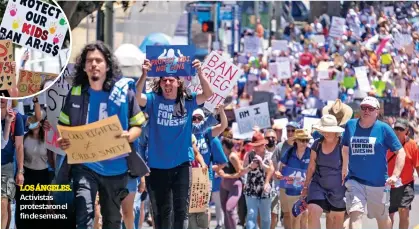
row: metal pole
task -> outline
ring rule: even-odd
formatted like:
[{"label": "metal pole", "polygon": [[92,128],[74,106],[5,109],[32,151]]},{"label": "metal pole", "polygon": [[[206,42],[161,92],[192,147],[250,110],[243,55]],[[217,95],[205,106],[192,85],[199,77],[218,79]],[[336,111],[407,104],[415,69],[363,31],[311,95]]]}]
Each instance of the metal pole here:
[{"label": "metal pole", "polygon": [[187,26],[188,34],[188,45],[191,45],[192,33],[192,14],[189,8],[188,10],[188,22]]},{"label": "metal pole", "polygon": [[100,9],[98,9],[97,14],[97,25],[96,36],[96,40],[104,41],[104,14],[102,10]]},{"label": "metal pole", "polygon": [[272,35],[271,37],[272,31],[272,21],[274,17],[273,9],[273,5],[272,1],[270,1],[268,7],[269,5],[268,15],[269,19],[268,28],[268,41],[269,47],[271,47]]},{"label": "metal pole", "polygon": [[104,31],[105,35],[105,44],[107,44],[110,49],[113,50],[113,20],[113,1],[108,1],[106,2],[105,3],[105,27]]},{"label": "metal pole", "polygon": [[275,36],[277,40],[280,40],[281,38],[281,26],[282,19],[281,21],[282,15],[282,2],[280,1],[276,1],[275,4],[275,9],[276,27]]},{"label": "metal pole", "polygon": [[260,11],[259,6],[259,1],[254,1],[254,11],[256,19],[257,20],[260,16],[260,14],[259,9]]},{"label": "metal pole", "polygon": [[89,44],[89,36],[90,32],[89,34],[90,27],[90,23],[89,21],[90,17],[88,15],[86,18],[87,22],[86,29],[86,44]]},{"label": "metal pole", "polygon": [[232,59],[234,56],[234,52],[235,48],[234,50],[235,42],[235,17],[236,19],[235,14],[235,6],[232,6],[232,15],[231,32],[232,36],[231,49],[231,55]]},{"label": "metal pole", "polygon": [[219,24],[218,25],[219,19],[219,12],[220,8],[219,6],[219,2],[215,2],[214,19],[213,18],[214,22],[214,28],[215,42],[218,42],[219,40],[218,34],[218,30]]}]

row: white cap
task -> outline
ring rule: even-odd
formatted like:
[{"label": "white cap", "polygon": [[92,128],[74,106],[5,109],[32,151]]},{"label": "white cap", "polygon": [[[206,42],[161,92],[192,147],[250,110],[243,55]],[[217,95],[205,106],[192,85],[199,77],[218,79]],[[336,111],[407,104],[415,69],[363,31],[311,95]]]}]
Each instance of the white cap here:
[{"label": "white cap", "polygon": [[350,87],[347,91],[348,96],[349,95],[353,95],[354,94],[354,90],[351,88]]},{"label": "white cap", "polygon": [[360,105],[362,106],[363,105],[368,105],[377,109],[381,108],[380,107],[380,104],[378,100],[374,97],[369,96],[365,98],[364,98]]},{"label": "white cap", "polygon": [[197,109],[193,112],[193,116],[197,115],[201,115],[204,119],[205,117],[204,113],[202,109],[199,108]]}]

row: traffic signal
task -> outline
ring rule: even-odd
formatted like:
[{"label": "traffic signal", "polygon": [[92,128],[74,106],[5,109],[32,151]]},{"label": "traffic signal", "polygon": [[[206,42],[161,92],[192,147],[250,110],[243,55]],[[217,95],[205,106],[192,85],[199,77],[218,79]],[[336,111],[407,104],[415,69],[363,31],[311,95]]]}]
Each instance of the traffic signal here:
[{"label": "traffic signal", "polygon": [[202,24],[202,32],[214,32],[214,22],[212,21],[204,21]]}]

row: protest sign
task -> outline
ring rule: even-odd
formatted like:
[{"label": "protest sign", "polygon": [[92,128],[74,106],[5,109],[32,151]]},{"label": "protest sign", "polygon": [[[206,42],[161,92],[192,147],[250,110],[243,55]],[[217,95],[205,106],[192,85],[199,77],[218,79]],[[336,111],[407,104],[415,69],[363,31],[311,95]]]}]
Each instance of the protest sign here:
[{"label": "protest sign", "polygon": [[411,87],[410,91],[409,98],[416,102],[419,102],[419,85],[415,83],[416,84],[412,84]]},{"label": "protest sign", "polygon": [[42,83],[47,80],[55,80],[58,75],[58,74],[39,72],[35,72],[24,70],[20,70],[18,88],[20,97],[32,95],[40,91]]},{"label": "protest sign", "polygon": [[94,123],[81,126],[71,127],[57,125],[57,128],[62,138],[70,139],[70,147],[65,151],[68,157],[68,164],[76,164],[101,161],[117,157],[125,154],[131,152],[131,149],[129,144],[127,138],[122,138],[120,137],[123,132],[118,116],[115,115],[111,117]]},{"label": "protest sign", "polygon": [[195,75],[194,68],[192,67],[192,63],[194,59],[195,47],[190,45],[167,45],[163,46],[146,46],[146,58],[149,59],[152,65],[152,69],[148,72],[148,76],[154,77],[177,76],[182,77]]},{"label": "protest sign", "polygon": [[278,105],[274,100],[274,93],[270,92],[262,91],[255,91],[254,93],[253,91],[251,105],[259,104],[261,103],[268,102],[270,117],[274,117],[276,114],[278,109]]},{"label": "protest sign", "polygon": [[338,97],[339,89],[338,85],[338,81],[334,80],[320,80],[319,85],[319,89],[320,93],[319,95],[319,99],[325,102],[329,100],[336,100]]},{"label": "protest sign", "polygon": [[253,105],[252,106],[235,109],[235,115],[237,123],[239,128],[239,132],[242,134],[244,133],[253,132],[253,128],[256,126],[260,127],[262,129],[271,127],[271,126],[268,103],[264,102],[259,104]]},{"label": "protest sign", "polygon": [[209,177],[207,172],[203,172],[202,168],[192,168],[192,178],[191,191],[189,207],[189,213],[197,213],[204,212],[207,210],[210,199],[210,182]]},{"label": "protest sign", "polygon": [[363,66],[361,67],[356,67],[354,68],[355,72],[355,75],[357,79],[359,87],[360,90],[365,92],[369,92],[371,89],[370,83],[367,74],[367,67]]},{"label": "protest sign", "polygon": [[251,139],[253,135],[253,132],[250,132],[241,134],[239,130],[238,124],[237,122],[233,122],[232,124],[232,128],[233,138],[236,139]]},{"label": "protest sign", "polygon": [[288,51],[288,41],[286,40],[272,40],[272,50],[284,51]]},{"label": "protest sign", "polygon": [[65,155],[65,151],[61,150],[56,140],[59,138],[59,133],[57,129],[58,121],[60,112],[64,103],[66,97],[71,87],[72,81],[70,76],[74,67],[74,64],[68,64],[64,72],[59,78],[46,92],[47,115],[47,119],[51,125],[51,129],[45,132],[45,138],[46,148],[58,154]]},{"label": "protest sign", "polygon": [[394,6],[388,6],[384,7],[384,12],[386,16],[391,17],[393,16],[394,12]]},{"label": "protest sign", "polygon": [[[237,83],[237,81],[242,74],[243,74],[243,70],[242,70],[229,61],[224,57],[220,56],[217,52],[213,51],[207,57],[204,62],[202,66],[202,72],[207,79],[214,94],[206,101],[204,106],[210,111],[213,111],[216,106],[223,103],[226,98]],[[203,91],[200,84],[190,89],[194,92],[200,93]]]},{"label": "protest sign", "polygon": [[268,68],[269,73],[274,77],[276,77],[280,75],[280,68],[279,63],[275,62],[271,63],[273,62],[269,63]]},{"label": "protest sign", "polygon": [[288,60],[289,61],[278,62],[276,63],[279,70],[279,74],[277,75],[278,79],[287,79],[291,78],[292,74],[291,73],[290,61]]},{"label": "protest sign", "polygon": [[332,19],[331,28],[330,26],[329,36],[333,37],[334,38],[341,39],[341,38],[344,34],[346,23],[346,22],[345,18],[337,17],[333,16]]},{"label": "protest sign", "polygon": [[400,97],[395,97],[387,98],[389,97],[385,97],[380,99],[384,101],[383,102],[384,105],[383,110],[384,116],[390,116],[399,117],[400,115],[400,103],[401,105]]},{"label": "protest sign", "polygon": [[320,80],[325,79],[329,79],[329,67],[332,66],[333,66],[333,62],[331,62],[321,61],[318,65],[316,71],[317,69],[317,79]]},{"label": "protest sign", "polygon": [[311,40],[318,44],[325,44],[325,36],[323,35],[313,35],[311,38]]},{"label": "protest sign", "polygon": [[281,85],[276,85],[272,86],[272,92],[276,95],[281,97],[281,99],[285,99],[286,89],[286,87]]},{"label": "protest sign", "polygon": [[249,53],[254,56],[258,56],[257,55],[260,49],[261,41],[259,37],[255,36],[245,36],[244,39],[244,53],[247,54]]},{"label": "protest sign", "polygon": [[[282,172],[283,177],[277,185],[279,185],[279,188],[301,190],[304,184],[306,177],[306,170],[295,168],[290,167],[288,166],[283,167],[281,174]],[[304,160],[310,160],[305,158],[302,163],[306,162]],[[283,156],[286,157],[286,156],[287,155]]]},{"label": "protest sign", "polygon": [[14,59],[12,46],[12,41],[8,40],[0,40],[0,90],[3,90],[13,88],[16,86],[16,73],[14,69],[12,67],[12,63],[14,63]]},{"label": "protest sign", "polygon": [[40,51],[48,55],[57,56],[60,51],[69,28],[66,17],[60,8],[42,1],[9,1],[3,17],[0,30],[0,34],[14,43],[22,46]]},{"label": "protest sign", "polygon": [[304,116],[303,123],[303,128],[307,130],[310,133],[314,132],[313,131],[313,125],[315,125],[319,124],[320,120],[319,118],[305,117]]}]

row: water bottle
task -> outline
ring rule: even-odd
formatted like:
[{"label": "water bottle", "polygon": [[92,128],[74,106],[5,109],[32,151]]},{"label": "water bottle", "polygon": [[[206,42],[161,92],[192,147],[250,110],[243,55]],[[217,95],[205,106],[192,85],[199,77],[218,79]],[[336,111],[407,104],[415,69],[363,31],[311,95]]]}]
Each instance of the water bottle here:
[{"label": "water bottle", "polygon": [[[384,192],[383,196],[382,203],[386,205],[384,206],[389,206],[390,202],[390,195],[391,185],[390,185],[386,183],[385,185]],[[386,176],[385,179],[386,181],[388,178],[388,176]]]}]

